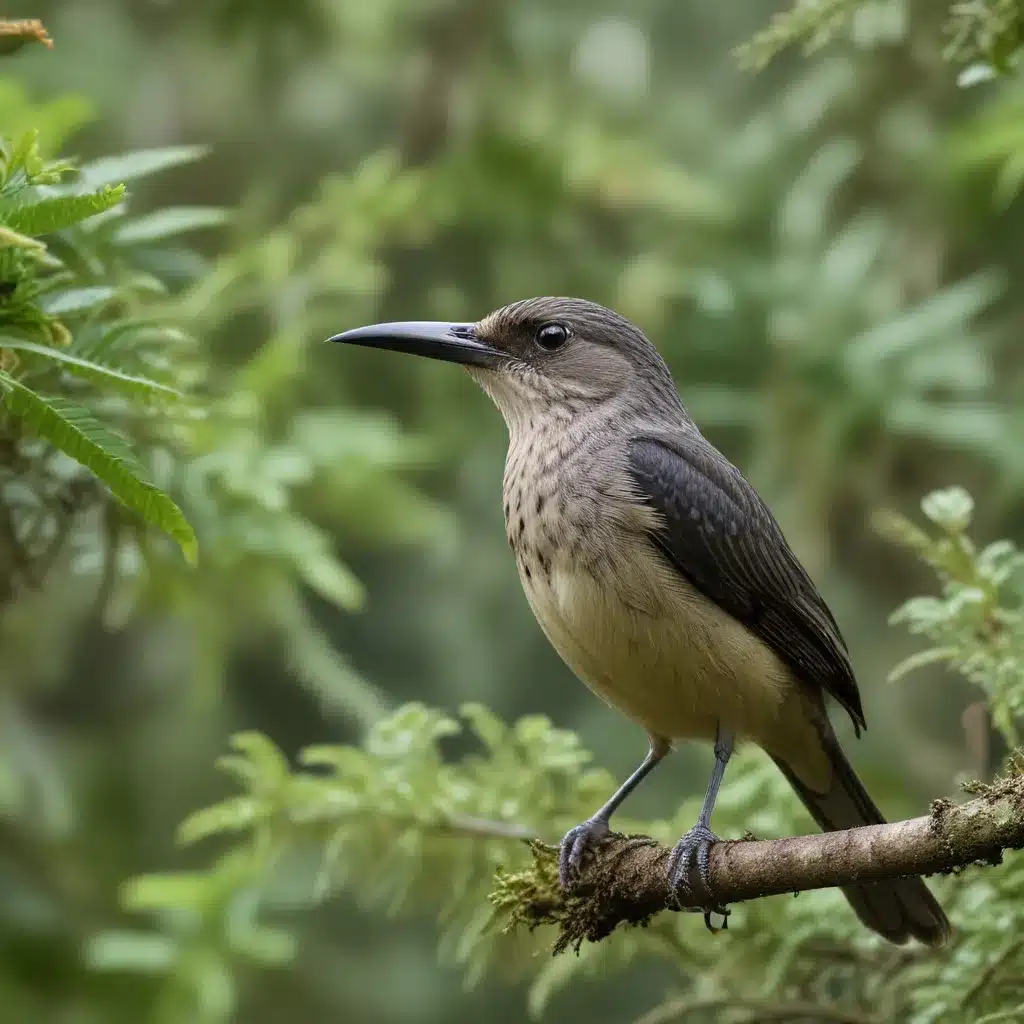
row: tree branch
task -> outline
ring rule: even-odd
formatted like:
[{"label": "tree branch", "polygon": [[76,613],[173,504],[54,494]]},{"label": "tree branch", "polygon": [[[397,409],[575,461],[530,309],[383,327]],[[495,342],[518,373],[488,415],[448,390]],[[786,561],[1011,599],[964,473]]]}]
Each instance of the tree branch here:
[{"label": "tree branch", "polygon": [[[947,800],[935,801],[928,816],[839,832],[773,840],[721,842],[710,849],[710,904],[722,906],[771,895],[952,871],[978,863],[999,864],[1004,849],[1024,849],[1024,775],[1001,780],[991,786],[973,785],[976,798],[957,806]],[[535,862],[526,872],[500,875],[492,901],[510,914],[513,922],[534,926],[553,923],[560,927],[555,952],[607,937],[617,925],[645,923],[662,910],[698,911],[703,908],[680,906],[666,879],[670,849],[647,837],[612,834],[594,850],[572,890],[564,894],[558,882],[557,849],[540,843],[532,844]]]}]

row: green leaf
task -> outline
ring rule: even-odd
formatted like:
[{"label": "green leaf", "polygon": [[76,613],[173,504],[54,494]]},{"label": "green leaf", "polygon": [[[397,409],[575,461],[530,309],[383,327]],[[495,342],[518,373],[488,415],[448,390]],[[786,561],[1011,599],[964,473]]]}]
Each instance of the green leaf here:
[{"label": "green leaf", "polygon": [[280,929],[264,927],[256,927],[241,933],[236,933],[232,938],[232,946],[235,951],[264,966],[281,966],[293,961],[297,953],[297,943],[292,935]]},{"label": "green leaf", "polygon": [[178,955],[178,944],[169,937],[147,932],[111,930],[99,934],[90,939],[85,948],[85,962],[92,970],[119,971],[129,971],[143,973],[162,973],[172,967]]},{"label": "green leaf", "polygon": [[211,901],[209,875],[201,872],[171,872],[133,877],[122,886],[121,901],[126,909],[148,911],[171,910],[190,910],[201,913],[207,909]]},{"label": "green leaf", "polygon": [[379,720],[388,710],[389,703],[381,692],[360,676],[331,642],[310,613],[296,586],[283,583],[278,586],[268,587],[265,596],[266,606],[284,645],[287,664],[290,670],[310,691],[328,713],[340,712],[365,726]]},{"label": "green leaf", "polygon": [[20,233],[4,226],[0,225],[0,248],[12,247],[29,249],[42,250],[46,248],[44,244],[36,239]]},{"label": "green leaf", "polygon": [[327,601],[344,610],[353,611],[359,610],[363,606],[365,599],[365,591],[363,585],[348,567],[329,554],[323,554],[317,558],[303,558],[297,562],[295,567],[305,583]]},{"label": "green leaf", "polygon": [[169,386],[148,378],[130,373],[73,355],[67,349],[47,346],[28,341],[0,336],[0,349],[5,349],[29,352],[59,364],[69,372],[110,386],[134,396],[149,395],[178,399],[183,397],[179,391]]},{"label": "green leaf", "polygon": [[114,241],[121,244],[146,243],[163,240],[186,232],[223,225],[229,218],[229,211],[221,207],[181,206],[161,209],[122,224],[113,234]]},{"label": "green leaf", "polygon": [[93,188],[136,180],[170,168],[197,161],[208,154],[209,146],[173,146],[136,151],[100,159],[80,167],[80,183],[86,187]]},{"label": "green leaf", "polygon": [[178,329],[144,319],[125,319],[106,323],[93,323],[83,330],[77,332],[68,351],[80,358],[109,364],[115,355],[125,348],[135,348],[142,344],[159,340],[162,349],[188,340],[188,336]]},{"label": "green leaf", "polygon": [[287,758],[270,738],[258,732],[248,731],[232,735],[231,740],[232,746],[248,758],[254,769],[254,787],[264,791],[283,784],[289,776],[289,766]]},{"label": "green leaf", "polygon": [[928,297],[916,306],[887,321],[874,325],[849,341],[844,351],[844,357],[848,370],[856,374],[862,374],[922,345],[934,345],[936,339],[966,333],[966,325],[995,301],[1003,290],[1005,281],[1000,273],[980,272]]},{"label": "green leaf", "polygon": [[125,190],[123,184],[115,187],[107,186],[98,191],[84,194],[44,198],[36,202],[18,206],[4,212],[0,218],[12,230],[34,236],[44,235],[61,230],[113,208],[123,201]]},{"label": "green leaf", "polygon": [[221,802],[193,813],[186,818],[178,828],[178,841],[186,846],[220,833],[245,831],[267,818],[270,809],[265,801],[249,796],[239,796]]},{"label": "green leaf", "polygon": [[182,512],[169,496],[144,480],[142,472],[125,440],[95,420],[88,412],[58,398],[41,396],[4,371],[0,371],[0,390],[6,392],[5,406],[41,437],[90,470],[109,487],[114,496],[148,523],[162,530],[178,543],[187,561],[194,565],[197,559],[197,541],[193,530]]},{"label": "green leaf", "polygon": [[491,753],[498,751],[507,740],[509,730],[505,723],[484,705],[478,702],[465,702],[459,709],[462,716],[468,720],[474,733],[479,737]]},{"label": "green leaf", "polygon": [[191,979],[197,999],[198,1007],[197,1019],[209,1021],[227,1021],[232,1018],[237,999],[236,980],[229,967],[219,952],[205,951],[203,955],[194,958],[191,964]]},{"label": "green leaf", "polygon": [[907,675],[922,668],[938,663],[953,661],[958,653],[957,648],[947,646],[922,650],[906,658],[890,671],[887,680],[892,683],[899,681]]},{"label": "green leaf", "polygon": [[961,88],[969,88],[979,84],[993,81],[998,75],[996,69],[989,64],[982,62],[976,62],[961,70],[957,78],[957,85]]},{"label": "green leaf", "polygon": [[110,300],[115,294],[115,289],[109,286],[95,286],[91,287],[75,288],[55,293],[41,298],[40,305],[48,315],[57,316],[80,312],[102,304]]}]

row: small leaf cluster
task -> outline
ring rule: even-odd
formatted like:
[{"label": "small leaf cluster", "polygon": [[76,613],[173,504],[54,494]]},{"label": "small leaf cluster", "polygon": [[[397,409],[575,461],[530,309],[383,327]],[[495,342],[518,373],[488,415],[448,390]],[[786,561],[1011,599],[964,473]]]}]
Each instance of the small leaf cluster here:
[{"label": "small leaf cluster", "polygon": [[[797,0],[791,8],[775,15],[767,27],[738,49],[737,56],[744,66],[757,70],[764,68],[785,50],[799,46],[805,54],[811,54],[831,42],[849,27],[854,39],[874,40],[902,35],[910,15],[908,0]],[[943,27],[946,43],[944,50],[945,59],[961,67],[960,85],[967,86],[1015,71],[1024,40],[1024,14],[1017,0],[956,0],[950,3]]]},{"label": "small leaf cluster", "polygon": [[737,56],[742,65],[757,70],[763,69],[784,50],[800,44],[805,55],[810,55],[835,39],[860,5],[860,0],[797,0],[793,7],[774,16],[769,25],[737,50]]},{"label": "small leaf cluster", "polygon": [[922,511],[935,529],[930,533],[905,518],[887,515],[879,525],[888,536],[909,548],[937,572],[941,585],[941,595],[913,597],[894,612],[890,620],[929,640],[930,644],[896,666],[889,677],[895,680],[925,666],[941,662],[952,667],[982,689],[995,724],[1012,748],[1020,744],[1017,724],[1024,709],[1024,688],[1021,684],[1021,668],[1024,661],[1024,601],[1020,587],[1024,555],[1010,540],[995,541],[978,551],[968,533],[973,513],[973,500],[961,487],[929,494],[922,503]]},{"label": "small leaf cluster", "polygon": [[[529,860],[525,840],[542,831],[550,838],[582,815],[611,786],[610,776],[589,766],[590,757],[574,734],[556,728],[542,716],[528,716],[509,727],[480,705],[465,705],[458,720],[413,702],[373,725],[361,746],[312,746],[301,753],[302,770],[293,770],[279,748],[257,732],[234,736],[234,752],[222,758],[219,766],[239,784],[241,793],[193,815],[180,826],[183,843],[228,836],[237,844],[209,873],[154,875],[130,881],[123,892],[125,909],[150,912],[158,929],[145,934],[137,960],[117,933],[97,935],[90,946],[91,961],[98,966],[162,974],[169,992],[189,992],[195,1019],[212,1022],[230,1019],[231,1001],[220,996],[239,959],[263,959],[269,943],[276,952],[288,949],[285,939],[268,940],[254,914],[254,893],[271,906],[281,901],[282,879],[291,879],[291,904],[307,905],[344,890],[365,906],[390,913],[427,908],[437,911],[443,961],[463,968],[472,982],[489,967],[508,976],[528,969],[536,944],[501,936],[502,921],[487,897],[496,870]],[[445,756],[452,744],[465,748],[461,758]],[[513,958],[496,959],[499,948]]]},{"label": "small leaf cluster", "polygon": [[[166,218],[154,233],[151,217],[132,218],[125,207],[126,182],[198,158],[203,151],[184,147],[129,154],[77,168],[68,162],[43,159],[37,132],[29,131],[14,144],[0,140],[0,423],[0,473],[31,490],[24,503],[9,502],[5,560],[28,573],[64,538],[57,525],[87,503],[95,478],[142,523],[159,528],[176,541],[190,562],[198,555],[194,530],[175,501],[157,484],[136,447],[140,441],[172,440],[159,422],[162,404],[183,402],[178,383],[187,379],[187,370],[171,371],[171,353],[184,355],[188,342],[177,329],[148,308],[167,288],[158,278],[137,266],[132,248],[144,239],[150,242],[209,224],[209,216]],[[55,455],[74,461],[80,468],[61,468]]]},{"label": "small leaf cluster", "polygon": [[1017,63],[1024,44],[1024,14],[1017,0],[957,0],[951,7],[946,29],[948,40],[945,55],[947,59],[965,67],[960,77],[961,84],[971,84],[1017,70]]}]

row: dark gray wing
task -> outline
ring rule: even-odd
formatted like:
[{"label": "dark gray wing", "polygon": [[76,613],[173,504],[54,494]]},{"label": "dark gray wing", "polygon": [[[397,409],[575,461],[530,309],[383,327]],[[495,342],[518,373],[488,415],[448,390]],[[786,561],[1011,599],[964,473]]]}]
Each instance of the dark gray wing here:
[{"label": "dark gray wing", "polygon": [[629,467],[638,490],[663,517],[663,527],[650,535],[653,542],[690,583],[764,641],[801,680],[832,695],[849,712],[858,733],[865,725],[861,700],[845,643],[832,615],[808,575],[789,546],[772,514],[743,476],[700,435],[688,433],[670,437],[641,437],[630,444]]}]

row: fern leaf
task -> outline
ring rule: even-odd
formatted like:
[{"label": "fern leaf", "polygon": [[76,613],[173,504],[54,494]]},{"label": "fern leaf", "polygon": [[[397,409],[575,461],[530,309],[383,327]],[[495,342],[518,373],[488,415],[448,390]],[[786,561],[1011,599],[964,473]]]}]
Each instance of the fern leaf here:
[{"label": "fern leaf", "polygon": [[80,358],[109,364],[124,350],[159,341],[162,348],[188,341],[188,336],[179,329],[147,319],[131,318],[112,322],[108,324],[94,323],[77,332],[68,351]]},{"label": "fern leaf", "polygon": [[115,187],[106,186],[98,191],[82,194],[44,198],[36,202],[19,205],[0,213],[0,218],[9,229],[26,235],[39,236],[61,230],[113,208],[123,201],[125,190],[123,184]]},{"label": "fern leaf", "polygon": [[116,294],[115,288],[108,286],[90,286],[70,289],[43,296],[39,304],[48,315],[55,316],[82,312],[107,302]]},{"label": "fern leaf", "polygon": [[209,151],[207,146],[192,146],[184,145],[142,150],[99,159],[80,168],[80,182],[89,188],[135,180],[177,166],[196,161],[206,156]]},{"label": "fern leaf", "polygon": [[187,232],[223,225],[228,220],[229,212],[220,207],[180,206],[161,209],[121,224],[114,233],[114,241],[120,244],[136,244],[157,242]]},{"label": "fern leaf", "polygon": [[28,341],[0,336],[0,349],[29,352],[59,364],[69,372],[101,384],[106,384],[132,396],[152,396],[179,399],[183,397],[181,392],[167,385],[143,376],[128,373],[120,369],[73,355],[66,349],[47,346]]},{"label": "fern leaf", "polygon": [[6,248],[11,247],[34,250],[45,250],[46,246],[42,242],[0,224],[0,248]]},{"label": "fern leaf", "polygon": [[148,523],[162,530],[177,542],[188,562],[193,565],[197,558],[197,542],[193,529],[180,509],[169,496],[144,480],[144,474],[124,439],[97,421],[86,411],[59,398],[41,396],[4,371],[0,370],[0,388],[5,394],[5,406],[38,435],[87,468],[108,486],[114,496]]}]

